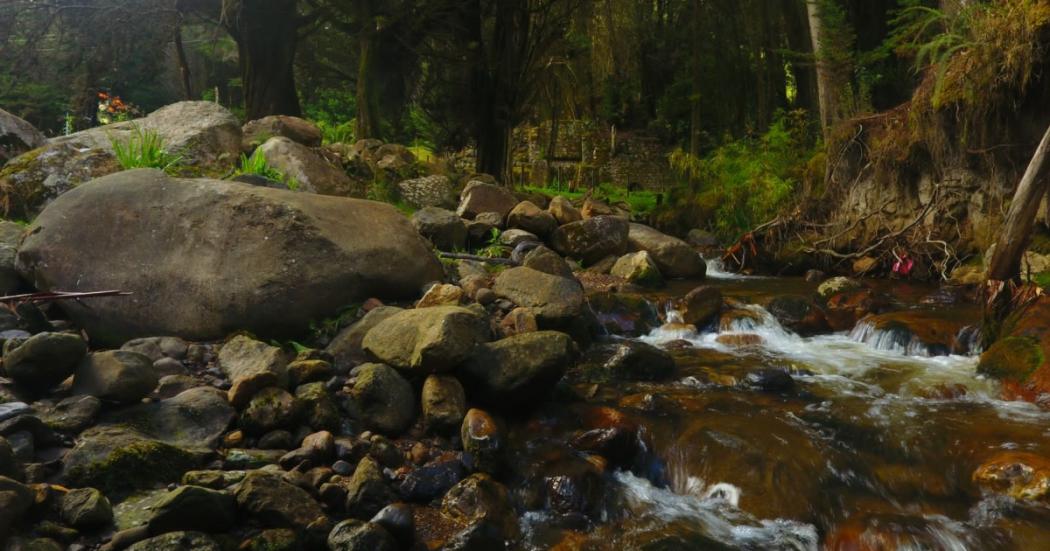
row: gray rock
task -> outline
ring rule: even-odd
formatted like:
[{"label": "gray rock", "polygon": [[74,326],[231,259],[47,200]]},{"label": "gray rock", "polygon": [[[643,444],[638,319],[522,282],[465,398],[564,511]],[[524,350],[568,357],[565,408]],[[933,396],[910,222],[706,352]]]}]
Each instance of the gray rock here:
[{"label": "gray rock", "polygon": [[282,174],[288,180],[287,185],[297,190],[320,194],[347,197],[363,197],[365,190],[351,179],[341,168],[335,166],[312,149],[285,137],[277,136],[269,139],[258,148],[258,152],[265,157],[268,165]]},{"label": "gray rock", "polygon": [[506,217],[513,208],[517,205],[518,201],[511,192],[501,187],[476,181],[472,181],[466,186],[461,194],[461,198],[457,213],[461,217],[471,219],[484,212],[494,212],[499,213],[501,217]]},{"label": "gray rock", "polygon": [[562,225],[582,220],[582,215],[578,209],[576,209],[568,199],[560,195],[552,198],[548,206],[548,210],[554,217],[559,225]]},{"label": "gray rock", "polygon": [[355,519],[347,519],[337,524],[330,533],[327,539],[327,543],[329,551],[396,551],[398,547],[396,542],[390,533],[378,524]]},{"label": "gray rock", "polygon": [[390,306],[381,306],[371,310],[357,322],[339,332],[332,340],[325,351],[333,357],[336,367],[344,372],[354,365],[368,361],[368,357],[362,347],[362,342],[366,334],[383,320],[402,310],[401,308]]},{"label": "gray rock", "polygon": [[460,482],[445,495],[441,506],[442,514],[464,526],[488,526],[496,530],[494,539],[498,542],[514,541],[520,537],[520,530],[516,513],[510,499],[510,494],[504,486],[486,474],[476,473]]},{"label": "gray rock", "polygon": [[122,170],[111,150],[113,141],[126,143],[137,132],[156,132],[166,152],[180,157],[180,164],[186,165],[201,173],[219,175],[228,171],[236,161],[240,153],[241,132],[239,123],[234,115],[220,105],[213,102],[194,101],[176,103],[162,108],[141,119],[107,125],[52,139],[46,144],[11,160],[0,172],[0,187],[10,218],[31,218],[49,202],[80,184]]},{"label": "gray rock", "polygon": [[295,395],[301,406],[301,422],[315,430],[340,430],[344,423],[343,415],[332,393],[328,391],[324,382],[315,382],[301,385],[296,388]]},{"label": "gray rock", "polygon": [[463,221],[456,213],[439,207],[429,206],[416,211],[411,218],[412,224],[422,236],[428,239],[439,250],[448,251],[461,250],[465,248],[467,239],[467,228]]},{"label": "gray rock", "polygon": [[93,396],[72,396],[61,401],[52,408],[42,413],[41,417],[48,426],[54,430],[62,432],[77,433],[94,424],[101,409],[101,401]]},{"label": "gray rock", "polygon": [[620,255],[626,251],[628,244],[629,224],[625,219],[614,216],[598,216],[563,225],[553,232],[550,240],[553,249],[560,254],[581,260],[585,265],[591,264],[611,255]]},{"label": "gray rock", "polygon": [[702,286],[693,289],[675,304],[681,318],[681,322],[694,325],[701,328],[708,324],[718,316],[722,308],[723,300],[722,294],[717,288],[709,286]]},{"label": "gray rock", "polygon": [[526,254],[521,265],[552,275],[568,278],[573,278],[574,276],[572,269],[562,257],[547,247],[541,245],[534,248]]},{"label": "gray rock", "polygon": [[61,498],[60,512],[64,523],[77,529],[94,528],[109,524],[113,518],[113,512],[109,500],[95,488],[79,488],[71,490]]},{"label": "gray rock", "polygon": [[0,422],[16,416],[32,411],[32,408],[27,404],[23,402],[15,402],[0,403]]},{"label": "gray rock", "polygon": [[126,551],[184,551],[188,550],[199,551],[221,551],[222,547],[213,539],[205,534],[197,532],[171,532],[139,541],[128,547]]},{"label": "gray rock", "polygon": [[515,206],[510,212],[507,217],[507,226],[515,228],[519,228],[539,236],[547,236],[558,226],[558,222],[551,213],[541,209],[533,203],[529,201],[522,201]]},{"label": "gray rock", "polygon": [[508,229],[499,235],[498,243],[513,249],[522,243],[529,242],[534,242],[539,243],[540,241],[537,235],[521,229]]},{"label": "gray rock", "polygon": [[63,195],[35,220],[17,258],[21,275],[41,290],[123,289],[134,295],[93,299],[89,304],[63,300],[62,309],[99,344],[120,344],[132,338],[160,334],[173,335],[192,340],[211,340],[242,329],[265,338],[295,337],[314,321],[335,315],[342,307],[374,296],[381,299],[416,298],[425,283],[441,279],[444,270],[425,242],[395,207],[375,202],[269,189],[222,181],[173,179],[156,170],[134,170],[112,175]]},{"label": "gray rock", "polygon": [[851,278],[839,276],[828,279],[819,285],[817,293],[823,298],[827,299],[836,294],[861,288],[864,286],[858,281]]},{"label": "gray rock", "polygon": [[627,341],[617,346],[614,355],[605,362],[604,367],[614,377],[618,379],[651,381],[665,379],[675,373],[676,367],[673,359],[669,353],[652,345],[638,341]]},{"label": "gray rock", "polygon": [[236,523],[237,518],[236,501],[234,496],[225,492],[198,486],[189,485],[176,488],[152,506],[152,515],[148,522],[150,532],[157,534],[183,530],[207,532],[225,532]]},{"label": "gray rock", "polygon": [[0,168],[11,159],[33,149],[43,146],[47,141],[45,136],[28,122],[0,108]]},{"label": "gray rock", "polygon": [[114,426],[98,426],[81,433],[78,443],[64,458],[61,479],[65,484],[78,487],[85,486],[98,488],[110,496],[125,495],[129,492],[156,484],[178,481],[185,472],[197,466],[203,457],[202,453],[169,445],[128,427]]},{"label": "gray rock", "polygon": [[351,517],[364,520],[371,518],[388,504],[396,500],[396,495],[388,484],[382,472],[380,465],[371,457],[365,457],[359,463],[353,475],[347,485],[346,511]]},{"label": "gray rock", "polygon": [[455,377],[444,375],[429,375],[422,386],[421,398],[424,426],[429,431],[441,433],[450,433],[455,431],[461,424],[466,412],[466,397],[463,387]]},{"label": "gray rock", "polygon": [[280,474],[261,471],[255,471],[248,474],[240,484],[236,492],[236,498],[239,509],[251,515],[266,525],[299,529],[304,530],[319,522],[323,523],[328,520],[321,506],[304,490],[284,480]]},{"label": "gray rock", "polygon": [[411,385],[392,368],[381,364],[364,364],[356,369],[356,378],[350,396],[355,414],[362,420],[367,427],[385,434],[398,434],[410,427],[415,415],[415,400]]},{"label": "gray rock", "polygon": [[19,475],[18,462],[15,456],[15,452],[7,439],[0,437],[0,476],[12,478],[22,478]]},{"label": "gray rock", "polygon": [[520,306],[532,309],[540,324],[555,325],[568,322],[580,315],[584,301],[583,289],[576,280],[552,275],[526,267],[515,267],[502,272],[496,277],[492,290],[500,297],[505,298]]},{"label": "gray rock", "polygon": [[188,343],[177,337],[143,337],[145,338],[134,339],[123,344],[120,349],[139,353],[148,357],[151,361],[156,362],[164,358],[171,358],[177,360],[181,360],[186,357],[188,349]]},{"label": "gray rock", "polygon": [[237,407],[245,405],[261,389],[272,386],[283,387],[287,385],[287,356],[281,349],[240,334],[226,342],[219,351],[218,364],[231,383],[228,395],[229,401]]},{"label": "gray rock", "polygon": [[241,428],[248,434],[259,435],[278,429],[293,429],[300,415],[301,406],[297,399],[285,390],[274,387],[268,387],[257,393],[249,402],[240,417],[239,423]]},{"label": "gray rock", "polygon": [[689,278],[702,277],[706,271],[706,265],[700,255],[687,243],[679,239],[662,233],[645,225],[633,223],[629,226],[628,242],[632,249],[649,252],[662,274],[669,278]]},{"label": "gray rock", "polygon": [[42,392],[60,383],[73,374],[75,369],[87,352],[87,345],[78,335],[64,333],[40,333],[23,341],[9,340],[5,342],[3,363],[6,374],[18,384],[34,392]]},{"label": "gray rock", "polygon": [[307,147],[320,147],[322,143],[322,133],[319,127],[313,123],[302,118],[284,115],[273,115],[247,122],[242,128],[242,150],[246,153],[250,153],[271,138],[280,136],[291,140]]},{"label": "gray rock", "polygon": [[646,250],[633,253],[629,253],[619,258],[610,271],[610,275],[622,278],[631,283],[648,287],[660,287],[665,283],[660,270],[650,255]]},{"label": "gray rock", "polygon": [[102,400],[124,404],[136,403],[149,394],[156,388],[159,379],[149,358],[139,353],[121,350],[90,353],[81,363],[74,374],[73,390],[75,394],[96,396]]},{"label": "gray rock", "polygon": [[513,409],[542,400],[572,365],[578,354],[576,345],[568,335],[554,331],[538,331],[515,335],[498,341],[479,346],[469,360],[458,370],[474,399],[501,409]]},{"label": "gray rock", "polygon": [[456,208],[456,198],[448,177],[443,175],[432,175],[424,177],[401,181],[397,186],[401,199],[415,208],[438,207],[445,209]]},{"label": "gray rock", "polygon": [[486,320],[470,309],[454,306],[439,306],[400,311],[380,322],[367,333],[363,340],[363,350],[376,360],[402,370],[423,373],[441,372],[450,370],[467,358],[477,344],[488,340],[490,332]]},{"label": "gray rock", "polygon": [[173,397],[111,413],[103,417],[103,422],[129,425],[146,435],[168,444],[181,447],[202,447],[213,449],[217,447],[223,434],[236,417],[236,411],[230,405],[221,391],[210,387],[197,387],[183,391]]}]

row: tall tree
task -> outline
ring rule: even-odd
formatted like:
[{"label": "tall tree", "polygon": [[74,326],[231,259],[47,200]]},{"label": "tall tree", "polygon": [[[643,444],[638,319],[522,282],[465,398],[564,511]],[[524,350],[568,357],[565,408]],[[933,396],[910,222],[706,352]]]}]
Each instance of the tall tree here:
[{"label": "tall tree", "polygon": [[827,132],[834,114],[832,82],[826,57],[823,52],[827,52],[822,46],[822,25],[820,0],[806,0],[806,4],[811,42],[816,61],[816,65],[819,117],[823,134],[827,139]]},{"label": "tall tree", "polygon": [[222,23],[237,43],[245,98],[246,118],[252,120],[268,115],[279,114],[299,116],[301,112],[295,82],[294,66],[299,28],[307,21],[299,16],[297,0],[222,0]]}]

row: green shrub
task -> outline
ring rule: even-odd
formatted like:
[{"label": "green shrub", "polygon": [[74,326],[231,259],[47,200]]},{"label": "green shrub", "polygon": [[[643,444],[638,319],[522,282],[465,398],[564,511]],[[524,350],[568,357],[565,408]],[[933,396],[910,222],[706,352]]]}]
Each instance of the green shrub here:
[{"label": "green shrub", "polygon": [[171,173],[176,171],[183,156],[170,154],[163,149],[163,139],[153,130],[144,130],[133,124],[131,135],[126,142],[122,141],[111,136],[109,137],[115,157],[122,168],[126,170],[138,168],[155,168]]},{"label": "green shrub", "polygon": [[230,178],[234,178],[243,175],[253,175],[258,176],[282,183],[289,189],[294,191],[299,189],[299,183],[293,178],[272,167],[267,163],[266,159],[261,150],[257,149],[249,156],[241,154],[240,165]]},{"label": "green shrub", "polygon": [[355,121],[351,121],[337,124],[321,120],[315,122],[322,133],[323,143],[327,144],[340,143],[351,144],[355,142]]}]

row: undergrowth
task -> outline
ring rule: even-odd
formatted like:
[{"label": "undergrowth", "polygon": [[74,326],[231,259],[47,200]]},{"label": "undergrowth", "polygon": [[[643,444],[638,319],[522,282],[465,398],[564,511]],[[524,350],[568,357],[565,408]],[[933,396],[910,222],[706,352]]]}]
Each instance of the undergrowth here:
[{"label": "undergrowth", "polygon": [[169,153],[164,149],[163,139],[153,130],[142,130],[138,125],[131,125],[131,134],[126,141],[110,136],[109,138],[114,154],[120,166],[125,170],[140,168],[155,168],[170,173],[177,172],[182,156]]},{"label": "undergrowth", "polygon": [[581,198],[589,192],[592,197],[610,204],[628,207],[633,217],[645,218],[661,203],[663,193],[645,190],[638,190],[632,191],[609,182],[603,183],[592,189],[571,189],[557,182],[553,182],[545,186],[524,186],[524,191],[531,193],[536,193],[551,197],[560,195],[571,200],[576,200]]},{"label": "undergrowth", "polygon": [[294,191],[299,189],[299,184],[297,180],[270,166],[261,150],[257,149],[249,156],[242,154],[240,160],[240,165],[231,177],[232,178],[243,175],[253,175],[261,177],[284,184],[287,188]]}]

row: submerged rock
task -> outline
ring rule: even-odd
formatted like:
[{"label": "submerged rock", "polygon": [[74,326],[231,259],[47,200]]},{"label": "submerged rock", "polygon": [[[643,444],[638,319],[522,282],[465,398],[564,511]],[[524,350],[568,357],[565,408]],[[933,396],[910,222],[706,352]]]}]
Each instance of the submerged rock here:
[{"label": "submerged rock", "polygon": [[650,381],[666,379],[675,373],[676,367],[673,359],[669,353],[656,347],[640,341],[626,341],[616,347],[614,354],[605,362],[604,367],[613,378],[624,380],[633,380]]},{"label": "submerged rock", "polygon": [[977,369],[979,373],[994,377],[1002,381],[1004,399],[1021,399],[1038,403],[1045,408],[1050,406],[1050,297],[1043,295],[1022,310],[1014,313],[1002,324],[1001,337],[982,353]]},{"label": "submerged rock", "polygon": [[569,334],[553,331],[540,331],[520,334],[480,346],[458,372],[471,392],[472,399],[506,410],[513,409],[544,399],[577,357],[577,347]]},{"label": "submerged rock", "polygon": [[784,295],[775,297],[766,308],[777,320],[782,326],[802,336],[809,336],[829,331],[829,326],[823,311],[813,300],[801,295]]},{"label": "submerged rock", "polygon": [[243,328],[266,338],[293,336],[302,332],[312,321],[332,316],[346,305],[368,298],[415,298],[425,282],[441,279],[443,269],[424,241],[394,207],[369,201],[304,194],[221,181],[173,179],[156,170],[132,170],[100,179],[60,197],[36,219],[17,257],[20,273],[42,290],[78,290],[121,289],[134,295],[93,299],[88,305],[64,300],[63,310],[98,343],[117,345],[136,337],[164,334],[196,340],[216,339]]},{"label": "submerged rock", "polygon": [[847,291],[851,291],[863,288],[863,285],[858,281],[851,278],[839,276],[827,280],[820,284],[818,288],[818,293],[823,299],[828,299],[834,295]]}]

